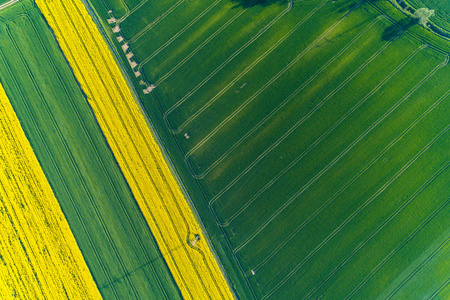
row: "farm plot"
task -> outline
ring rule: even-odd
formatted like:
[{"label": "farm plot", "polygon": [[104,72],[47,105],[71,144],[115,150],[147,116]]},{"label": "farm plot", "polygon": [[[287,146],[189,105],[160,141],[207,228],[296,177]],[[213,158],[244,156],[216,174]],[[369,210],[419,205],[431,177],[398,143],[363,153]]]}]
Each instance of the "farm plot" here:
[{"label": "farm plot", "polygon": [[0,298],[5,299],[102,299],[73,235],[49,184],[23,131],[19,121],[1,85],[0,86],[0,211],[1,215],[0,222],[1,233],[0,240]]},{"label": "farm plot", "polygon": [[[190,187],[197,207],[208,207],[211,211],[201,210],[201,218],[214,220],[208,231],[217,235],[212,240],[224,250],[220,254],[224,261],[232,257],[241,274],[231,279],[245,282],[251,291],[238,290],[238,295],[260,299],[335,298],[365,298],[369,295],[384,295],[395,298],[423,298],[441,295],[447,291],[448,275],[440,265],[448,255],[450,180],[449,125],[450,85],[449,46],[427,36],[428,32],[417,25],[402,28],[380,10],[390,3],[380,1],[269,1],[240,6],[238,1],[204,1],[175,5],[176,1],[163,1],[150,12],[144,5],[136,8],[134,15],[117,24],[121,31],[110,36],[123,38],[118,47],[126,45],[145,81],[155,86],[150,95],[140,94],[149,114],[156,123],[166,123],[158,128],[184,179]],[[231,262],[226,270],[231,274],[235,271]],[[101,8],[92,1],[100,16]],[[226,237],[225,247],[220,233]]]},{"label": "farm plot", "polygon": [[114,62],[114,57],[81,1],[76,0],[52,1],[36,1],[54,32],[88,100],[124,175],[157,241],[163,256],[184,298],[189,299],[232,299],[233,295],[217,262],[210,248],[208,241],[178,183],[169,167],[145,117],[127,84],[119,68]]},{"label": "farm plot", "polygon": [[30,0],[21,2],[1,12],[0,33],[0,79],[60,204],[93,277],[103,297],[109,299],[145,298],[149,296],[160,299],[180,299],[181,295],[159,250],[152,234],[108,146],[84,95],[77,83],[52,34],[39,11]]}]

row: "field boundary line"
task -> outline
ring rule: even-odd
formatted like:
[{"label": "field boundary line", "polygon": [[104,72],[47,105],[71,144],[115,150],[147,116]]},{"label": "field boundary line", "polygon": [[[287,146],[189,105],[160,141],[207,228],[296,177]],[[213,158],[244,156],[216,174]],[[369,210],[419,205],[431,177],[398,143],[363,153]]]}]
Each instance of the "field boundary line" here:
[{"label": "field boundary line", "polygon": [[[181,219],[185,226],[187,231],[186,239],[181,238],[179,231],[176,231],[176,235],[181,243],[181,244],[186,246],[182,247],[193,266],[195,266],[192,262],[192,258],[193,252],[189,251],[184,242],[188,241],[190,231],[190,227],[183,212],[180,207],[180,205],[177,201],[173,201],[175,206]],[[142,127],[137,122],[135,113],[133,114],[129,103],[123,102],[125,106],[130,113],[131,122],[136,126],[136,129],[139,134],[138,136],[143,137]],[[157,189],[152,176],[150,176],[149,166],[144,163],[144,168],[149,180],[151,181],[159,198],[161,199],[160,189]],[[198,249],[193,249],[201,255],[201,259],[206,266],[210,274],[212,274],[210,266],[207,262],[205,257],[205,253]],[[169,220],[174,228],[176,228],[174,221],[166,206],[164,201],[161,201]],[[199,281],[205,290],[205,293],[209,295],[208,291],[205,287],[205,284],[202,278],[198,273],[198,269],[194,267],[194,271],[197,275]],[[149,149],[154,149],[157,147],[157,143],[150,145],[148,139],[142,139]],[[164,182],[167,178],[161,169],[157,169],[158,174]],[[94,46],[100,51],[102,50],[98,40],[92,39]],[[147,210],[156,226],[158,227],[158,223],[154,222],[154,218],[148,206],[148,201],[145,204]],[[103,55],[99,58],[102,59],[106,68],[110,71],[110,65],[105,61],[105,57]],[[136,150],[140,160],[144,161],[139,151],[137,151],[135,143],[131,146]],[[150,151],[154,162],[159,162],[153,151]],[[93,64],[99,78],[103,82],[102,76],[98,71],[95,64]],[[169,187],[167,191],[175,197],[173,189]],[[123,125],[124,124],[120,114],[117,110],[117,107],[114,107]],[[68,16],[67,9],[62,1],[60,3]],[[120,97],[124,97],[123,90],[118,90]],[[125,125],[124,129],[129,136],[131,134]],[[83,22],[88,29],[88,26],[86,20],[82,18]],[[116,78],[112,77],[111,80],[117,85]],[[212,280],[213,284],[217,287],[217,283],[216,280]],[[80,14],[79,8],[75,5],[76,10]],[[223,291],[218,287],[218,292],[223,293]],[[132,180],[136,181],[136,177],[132,176]],[[124,155],[119,150],[118,155]],[[137,185],[140,194],[142,195],[142,192]],[[77,32],[78,37],[80,38],[78,30]],[[88,56],[91,61],[92,61],[92,57]],[[99,117],[104,118],[100,113]],[[105,93],[109,93],[108,88]],[[111,130],[108,126],[106,129]],[[178,269],[177,265],[173,266]],[[83,43],[82,47],[86,47]],[[114,99],[110,94],[109,96],[113,99]],[[165,244],[165,240],[161,242]],[[161,232],[158,233],[162,236]],[[162,155],[160,158],[163,159]]]},{"label": "field boundary line", "polygon": [[[153,214],[149,208],[146,202],[146,207],[157,229],[157,233],[161,236],[163,236],[162,231],[159,224],[156,222]],[[58,23],[54,19],[54,15],[52,11],[48,8],[47,4],[45,4],[50,13],[50,17],[54,20],[55,27],[59,32],[63,32],[59,27]],[[64,39],[61,39],[62,42],[66,44],[68,51],[65,55],[70,54],[70,56],[75,57],[71,50],[72,49],[68,46],[68,42]],[[112,142],[118,150],[118,155],[123,159],[124,155],[118,146],[116,141],[112,138]],[[187,285],[186,282],[178,268],[178,267],[174,262],[174,265],[177,269],[180,280],[184,282],[184,285]],[[91,57],[88,57],[94,67],[95,71],[99,77],[102,82],[102,79],[97,68],[93,62]],[[105,118],[102,114],[98,114],[95,118],[102,120],[106,124]],[[129,171],[134,182],[137,182],[137,180],[130,171],[130,166],[126,165],[127,170]],[[75,64],[71,64],[72,68],[81,69],[76,60],[74,60]],[[165,239],[163,239],[163,243],[166,249],[170,249]],[[90,91],[92,95],[92,88],[88,85],[86,85],[86,90]],[[106,131],[111,133],[111,128],[107,125],[105,125]],[[143,192],[138,185],[139,194],[143,197]],[[107,88],[106,92],[110,98],[109,91]],[[156,191],[159,195],[159,190],[156,189]],[[85,48],[87,46],[83,45],[81,46]],[[109,69],[108,65],[106,63],[105,65]],[[177,237],[180,238],[179,234],[177,234]],[[63,7],[65,8],[67,15],[67,8]],[[101,83],[106,86],[104,82]],[[188,231],[187,236],[190,235]],[[125,131],[129,134],[128,130]],[[189,289],[186,290],[190,293]],[[97,48],[99,46],[96,44]],[[171,274],[173,271],[171,269]],[[60,3],[63,5],[65,4]],[[123,122],[123,120],[120,121]],[[120,113],[119,116],[120,118]],[[148,172],[147,168],[146,169]],[[192,299],[192,294],[191,297]]]},{"label": "field boundary line", "polygon": [[[58,166],[53,157],[44,138],[43,139],[42,133],[37,124],[35,119],[31,113],[31,110],[15,78],[6,59],[5,59],[3,51],[0,48],[0,56],[7,69],[7,70],[11,77],[15,88],[18,92],[24,104],[31,121],[36,128],[38,128],[37,132],[39,137],[50,160],[53,165],[64,188],[72,204],[77,215],[80,220],[81,226],[86,234],[88,241],[94,252],[96,258],[104,274],[107,281],[112,282],[110,277],[105,267],[103,261],[98,257],[100,257],[96,248],[94,244],[84,221],[80,216],[80,212],[78,207],[75,203],[73,197],[70,192]],[[116,299],[119,299],[114,285],[112,288]]]},{"label": "field boundary line", "polygon": [[210,200],[209,205],[211,205],[226,192],[233,186],[257,164],[265,157],[275,148],[287,138],[293,132],[308,119],[330,99],[344,87],[348,83],[353,79],[361,72],[375,59],[387,48],[392,44],[392,40],[387,42],[381,47],[370,57],[361,65],[350,75],[344,80],[313,108],[288,130],[276,141],[263,152],[249,165],[237,176],[223,189]]},{"label": "field boundary line", "polygon": [[442,63],[436,67],[427,75],[412,89],[402,98],[395,104],[384,114],[368,128],[349,145],[325,167],[318,173],[306,184],[298,191],[292,196],[273,214],[248,238],[239,246],[234,250],[235,252],[239,251],[246,245],[280,214],[286,208],[299,196],[314,183],[325,173],[332,167],[369,133],[376,127],[381,123],[397,108],[405,101],[425,82],[439,69],[444,66]]},{"label": "field boundary line", "polygon": [[408,57],[401,63],[388,75],[382,80],[378,84],[375,88],[374,88],[364,97],[349,110],[337,121],[329,128],[318,138],[304,151],[294,160],[286,167],[281,171],[273,178],[250,199],[238,212],[233,215],[227,223],[229,224],[231,222],[238,216],[254,201],[273,184],[287,172],[304,157],[341,124],[355,111],[363,104],[375,94],[380,89],[408,63],[412,59],[425,47],[419,47]]},{"label": "field boundary line", "polygon": [[161,15],[155,18],[152,22],[147,25],[140,31],[128,40],[130,44],[135,42],[139,39],[146,33],[150,30],[160,22],[168,15],[175,10],[178,6],[182,4],[185,0],[180,0],[176,3]]},{"label": "field boundary line", "polygon": [[293,276],[305,263],[309,261],[311,257],[315,255],[325,245],[338,233],[347,225],[363,210],[375,199],[383,192],[399,177],[416,161],[438,140],[450,129],[450,125],[449,125],[436,136],[424,147],[393,176],[368,199],[356,210],[330,234],[312,251],[298,264],[291,270],[286,277],[281,280],[278,284],[265,295],[262,299],[267,299],[270,297]]},{"label": "field boundary line", "polygon": [[148,0],[144,0],[130,10],[128,10],[126,14],[116,21],[116,24],[119,24],[126,20],[129,16],[142,7]]},{"label": "field boundary line", "polygon": [[[160,279],[157,274],[152,263],[151,263],[153,259],[150,258],[144,246],[140,237],[137,233],[136,229],[127,210],[126,210],[118,191],[114,184],[110,174],[107,170],[105,164],[93,142],[90,134],[86,128],[85,124],[81,118],[78,110],[73,102],[73,100],[68,91],[67,88],[62,79],[60,73],[57,69],[49,53],[46,45],[43,41],[32,19],[28,17],[29,21],[32,26],[36,36],[38,39],[46,55],[48,60],[52,66],[53,70],[57,76],[61,86],[63,87],[67,98],[81,126],[85,135],[94,151],[96,157],[101,166],[103,172],[106,176],[110,187],[125,216],[142,251],[147,260],[151,270],[155,277],[157,283],[165,299],[167,299],[167,295],[165,290],[162,286]],[[108,148],[113,158],[113,154],[109,146]],[[158,248],[157,245],[155,240],[155,247]],[[99,126],[99,130],[101,130]],[[105,142],[107,144],[106,139]]]},{"label": "field boundary line", "polygon": [[343,260],[323,279],[305,296],[304,295],[303,300],[308,298],[325,284],[326,284],[331,277],[332,277],[352,259],[367,243],[385,227],[401,212],[424,191],[427,187],[449,167],[450,161],[449,161],[436,172],[417,190],[403,203],[386,219],[362,242],[348,254],[346,258]]},{"label": "field boundary line", "polygon": [[[306,16],[295,25],[292,29],[254,61],[244,70],[231,82],[220,92],[223,93],[227,90],[236,82],[248,72],[256,65],[274,50],[290,36],[297,29],[302,25],[313,15],[321,8],[326,4],[327,0],[325,0],[315,8]],[[246,43],[229,57],[190,91],[178,101],[167,110],[164,114],[164,118],[167,119],[170,114],[178,107],[188,99],[221,70],[231,61],[236,57],[246,48],[250,45]],[[182,128],[177,130],[171,129],[172,133],[178,133],[182,131]],[[209,100],[205,105],[209,106],[215,99],[213,100]],[[253,42],[252,37],[251,41]]]},{"label": "field boundary line", "polygon": [[[249,9],[245,8],[239,12],[218,29],[216,32],[211,35],[196,48],[179,63],[173,68],[159,79],[155,84],[157,86],[163,82],[175,72],[183,65],[189,60],[213,39],[218,35],[230,25],[245,12]],[[261,35],[269,29],[280,17],[277,16],[276,18],[272,20],[255,35],[248,41],[243,45],[248,44],[249,45]]]},{"label": "field boundary line", "polygon": [[174,35],[160,47],[147,57],[140,63],[139,62],[138,68],[140,69],[151,60],[167,47],[171,44],[180,36],[189,29],[198,21],[207,14],[218,4],[223,0],[217,0],[213,3],[198,15],[192,20],[184,27]]},{"label": "field boundary line", "polygon": [[400,140],[424,118],[440,104],[444,99],[450,95],[450,90],[437,101],[430,106],[424,113],[415,120],[399,135],[393,140],[367,164],[350,180],[343,186],[330,198],[325,202],[311,215],[301,224],[281,243],[260,263],[258,264],[254,270],[256,271],[262,267],[268,261],[275,255],[299,232],[314,218],[321,212],[338,197],[352,184],[361,176],[383,156],[387,151],[397,144],[398,141]]},{"label": "field boundary line", "polygon": [[[349,299],[353,297],[379,270],[396,254],[409,242],[416,236],[418,232],[424,228],[429,222],[447,206],[450,202],[450,198],[447,198],[447,200],[419,225],[406,239],[386,256],[360,283],[360,284],[351,291],[349,295],[347,295],[345,299]],[[443,248],[450,242],[450,237],[448,237],[434,252],[430,260]]]}]

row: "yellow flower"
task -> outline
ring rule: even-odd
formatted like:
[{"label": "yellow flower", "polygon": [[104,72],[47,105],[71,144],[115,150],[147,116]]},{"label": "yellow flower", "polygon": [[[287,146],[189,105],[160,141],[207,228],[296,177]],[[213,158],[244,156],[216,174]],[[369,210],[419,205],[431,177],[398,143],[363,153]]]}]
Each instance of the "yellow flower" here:
[{"label": "yellow flower", "polygon": [[0,86],[0,265],[0,299],[101,299],[101,296],[91,275],[60,207],[13,109],[1,85]]}]

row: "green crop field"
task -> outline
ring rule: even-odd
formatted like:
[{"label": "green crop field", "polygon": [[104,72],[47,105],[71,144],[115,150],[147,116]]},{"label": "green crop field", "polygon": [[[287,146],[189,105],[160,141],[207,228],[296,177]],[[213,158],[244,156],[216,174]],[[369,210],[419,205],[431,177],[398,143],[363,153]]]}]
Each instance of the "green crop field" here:
[{"label": "green crop field", "polygon": [[91,5],[124,66],[198,210],[238,296],[244,299],[314,299],[381,298],[410,299],[447,298],[450,292],[450,204],[450,88],[449,43],[416,24],[386,0],[361,1],[351,0],[272,1],[230,0],[186,0],[136,1],[89,0]]},{"label": "green crop field", "polygon": [[4,87],[17,115],[61,206],[96,283],[104,299],[146,299],[150,297],[156,299],[180,299],[181,295],[165,263],[148,226],[137,205],[87,102],[43,17],[31,1],[22,1],[0,11],[0,82]]},{"label": "green crop field", "polygon": [[448,31],[450,31],[450,2],[446,0],[408,0],[407,2],[416,9],[424,7],[435,10],[435,15],[430,18],[434,22]]}]

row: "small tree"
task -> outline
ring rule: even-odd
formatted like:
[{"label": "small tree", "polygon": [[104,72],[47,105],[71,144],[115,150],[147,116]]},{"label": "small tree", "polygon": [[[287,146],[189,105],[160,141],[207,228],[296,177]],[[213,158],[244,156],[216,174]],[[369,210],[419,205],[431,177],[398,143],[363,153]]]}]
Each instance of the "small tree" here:
[{"label": "small tree", "polygon": [[428,22],[430,17],[434,15],[434,10],[431,10],[427,8],[419,8],[414,12],[414,16],[419,19],[418,23],[424,25],[425,27]]}]

